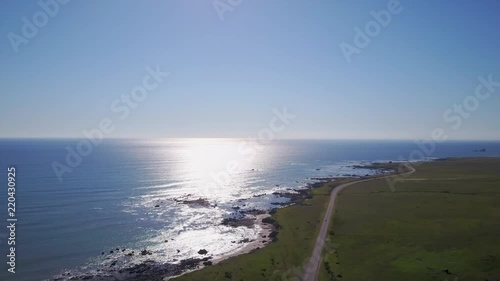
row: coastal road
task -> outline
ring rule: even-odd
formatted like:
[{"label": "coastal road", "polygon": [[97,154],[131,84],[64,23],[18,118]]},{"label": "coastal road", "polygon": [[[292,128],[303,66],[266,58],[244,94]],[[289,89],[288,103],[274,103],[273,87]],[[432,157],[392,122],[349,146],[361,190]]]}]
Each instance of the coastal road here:
[{"label": "coastal road", "polygon": [[335,207],[335,203],[337,195],[344,189],[355,184],[368,181],[393,177],[403,176],[407,176],[415,172],[415,170],[412,166],[408,164],[403,164],[409,171],[405,173],[401,174],[392,175],[377,177],[355,181],[343,184],[335,187],[331,193],[328,207],[319,233],[314,248],[312,255],[309,261],[304,270],[301,280],[304,281],[316,281],[318,276],[321,263],[321,256],[327,232],[333,211]]}]

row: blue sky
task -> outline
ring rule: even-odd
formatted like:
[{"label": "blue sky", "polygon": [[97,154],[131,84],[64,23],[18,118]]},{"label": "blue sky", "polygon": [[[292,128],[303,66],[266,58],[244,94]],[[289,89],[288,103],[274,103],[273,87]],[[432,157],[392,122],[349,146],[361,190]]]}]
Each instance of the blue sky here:
[{"label": "blue sky", "polygon": [[[59,11],[25,44],[19,44],[17,55],[8,36],[11,32],[22,37],[23,17],[31,21],[36,13],[43,10],[37,1],[3,0],[0,5],[0,88],[3,98],[0,104],[0,137],[82,137],[82,130],[96,129],[103,118],[111,118],[117,128],[107,137],[252,137],[268,125],[273,116],[273,109],[286,107],[296,117],[277,138],[381,139],[427,139],[435,128],[442,128],[451,139],[500,139],[500,86],[454,129],[457,121],[443,120],[444,113],[474,94],[480,76],[492,75],[494,81],[500,81],[500,1],[400,1],[401,13],[391,15],[391,21],[348,63],[340,47],[342,41],[354,46],[355,26],[363,30],[366,24],[374,20],[371,11],[387,10],[389,1],[354,1],[342,0],[308,1],[243,1],[226,12],[221,21],[212,0],[186,1],[73,1],[59,5]],[[110,109],[112,102],[140,84],[147,73],[145,67],[157,67],[171,74],[122,120]]]}]

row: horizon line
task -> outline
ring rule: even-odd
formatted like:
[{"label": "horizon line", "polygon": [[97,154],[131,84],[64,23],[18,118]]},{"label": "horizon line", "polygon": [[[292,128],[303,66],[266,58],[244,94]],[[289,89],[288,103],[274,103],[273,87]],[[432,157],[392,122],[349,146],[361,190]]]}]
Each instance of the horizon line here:
[{"label": "horizon line", "polygon": [[[386,139],[378,138],[277,138],[270,140],[267,142],[280,141],[296,141],[300,140],[321,141],[409,141],[413,142],[418,141],[430,141],[433,139],[413,138],[409,139],[399,138],[390,138]],[[105,137],[101,140],[173,140],[192,139],[196,139],[203,140],[201,139],[213,140],[222,139],[226,140],[233,139],[235,140],[240,139],[258,139],[253,137]],[[0,137],[0,140],[77,140],[88,139],[83,137]],[[500,139],[465,139],[458,138],[454,139],[448,139],[442,142],[453,141],[483,141],[500,142]]]}]

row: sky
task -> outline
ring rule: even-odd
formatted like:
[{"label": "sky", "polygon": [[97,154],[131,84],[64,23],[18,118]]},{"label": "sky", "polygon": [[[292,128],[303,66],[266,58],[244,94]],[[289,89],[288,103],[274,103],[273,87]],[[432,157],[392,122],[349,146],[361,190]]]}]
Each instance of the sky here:
[{"label": "sky", "polygon": [[[112,138],[229,137],[254,137],[272,128],[274,138],[311,139],[429,139],[438,128],[450,139],[500,140],[500,16],[500,1],[439,1],[407,0],[355,1],[349,0],[287,1],[212,0],[140,1],[83,1],[51,0],[31,1],[1,0],[0,8],[0,138],[82,138],[83,132],[113,126],[102,135]],[[293,117],[277,129],[271,124],[284,109]]]}]

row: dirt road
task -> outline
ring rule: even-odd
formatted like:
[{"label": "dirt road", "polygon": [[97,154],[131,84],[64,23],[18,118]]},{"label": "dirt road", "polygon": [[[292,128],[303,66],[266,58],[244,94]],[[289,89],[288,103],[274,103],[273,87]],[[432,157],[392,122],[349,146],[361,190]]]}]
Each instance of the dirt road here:
[{"label": "dirt road", "polygon": [[344,189],[355,184],[372,180],[393,177],[407,176],[415,172],[415,170],[409,163],[404,165],[410,170],[403,174],[375,177],[352,182],[340,185],[331,192],[329,204],[319,233],[316,242],[312,255],[308,264],[304,270],[301,280],[306,281],[316,281],[319,271],[321,263],[321,257],[322,251],[329,226],[331,219],[332,214],[335,207],[335,202],[338,194]]}]

